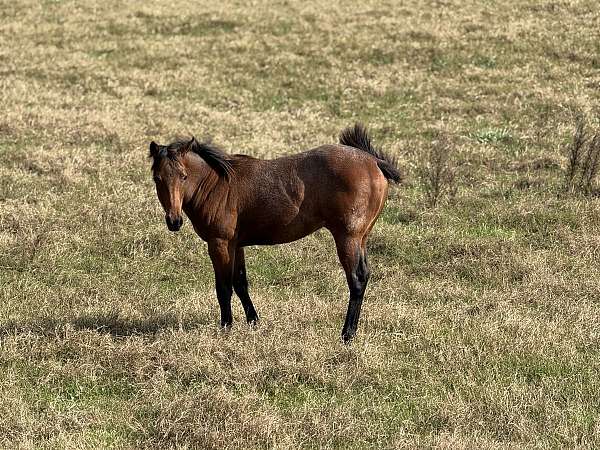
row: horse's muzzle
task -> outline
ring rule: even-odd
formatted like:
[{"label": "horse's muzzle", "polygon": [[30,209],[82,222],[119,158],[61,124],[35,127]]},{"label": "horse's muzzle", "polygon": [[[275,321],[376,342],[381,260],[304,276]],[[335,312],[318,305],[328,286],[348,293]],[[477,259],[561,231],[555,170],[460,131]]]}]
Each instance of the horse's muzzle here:
[{"label": "horse's muzzle", "polygon": [[180,216],[173,218],[167,215],[165,218],[167,226],[169,230],[174,232],[179,230],[181,227],[183,223],[183,218]]}]

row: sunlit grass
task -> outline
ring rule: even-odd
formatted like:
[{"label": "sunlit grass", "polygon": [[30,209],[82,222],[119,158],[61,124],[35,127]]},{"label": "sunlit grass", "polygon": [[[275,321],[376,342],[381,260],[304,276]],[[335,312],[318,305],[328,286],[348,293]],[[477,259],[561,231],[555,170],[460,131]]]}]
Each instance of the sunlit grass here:
[{"label": "sunlit grass", "polygon": [[[376,0],[343,4],[318,0],[307,2],[221,3],[174,0],[131,5],[120,2],[25,1],[0,4],[0,81],[4,106],[0,124],[0,447],[13,448],[589,448],[599,447],[599,293],[600,203],[596,197],[565,192],[565,148],[573,132],[572,109],[593,115],[599,99],[595,2],[429,3]],[[151,140],[163,142],[177,135],[211,136],[229,152],[271,158],[335,141],[340,130],[357,119],[367,123],[377,144],[397,157],[407,180],[404,186],[390,189],[388,202],[370,237],[369,260],[372,272],[356,341],[346,348],[338,339],[349,294],[330,234],[324,230],[291,245],[246,250],[251,293],[262,320],[257,329],[246,327],[240,303],[235,301],[233,330],[220,331],[212,268],[205,247],[187,222],[180,233],[168,233],[152,186],[146,149]],[[428,208],[417,174],[421,159],[439,132],[450,137],[456,189]]]}]

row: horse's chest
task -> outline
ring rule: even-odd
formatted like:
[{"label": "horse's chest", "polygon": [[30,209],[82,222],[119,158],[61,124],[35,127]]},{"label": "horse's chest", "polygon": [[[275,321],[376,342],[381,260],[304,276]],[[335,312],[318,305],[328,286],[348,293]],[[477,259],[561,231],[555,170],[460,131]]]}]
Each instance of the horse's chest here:
[{"label": "horse's chest", "polygon": [[221,211],[199,210],[191,217],[190,217],[195,231],[198,236],[205,241],[207,241],[213,238],[229,239],[233,239],[235,235],[236,225],[236,219],[233,213]]}]

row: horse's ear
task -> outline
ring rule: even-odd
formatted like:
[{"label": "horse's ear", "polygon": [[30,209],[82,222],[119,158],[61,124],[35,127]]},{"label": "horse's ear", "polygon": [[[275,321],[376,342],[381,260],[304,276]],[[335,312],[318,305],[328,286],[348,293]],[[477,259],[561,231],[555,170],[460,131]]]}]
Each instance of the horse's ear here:
[{"label": "horse's ear", "polygon": [[186,153],[194,148],[195,145],[197,145],[197,141],[196,141],[194,136],[192,136],[191,140],[184,146],[182,146],[181,151],[182,153]]},{"label": "horse's ear", "polygon": [[153,141],[150,143],[149,152],[150,156],[154,158],[155,157],[157,156],[159,151],[159,147],[157,143]]}]

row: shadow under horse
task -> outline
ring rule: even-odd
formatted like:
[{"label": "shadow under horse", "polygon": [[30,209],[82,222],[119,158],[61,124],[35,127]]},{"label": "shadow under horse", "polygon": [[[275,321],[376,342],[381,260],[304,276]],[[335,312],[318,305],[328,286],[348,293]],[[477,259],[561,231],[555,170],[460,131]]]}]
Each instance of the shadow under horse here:
[{"label": "shadow under horse", "polygon": [[367,239],[384,205],[388,190],[388,182],[400,183],[401,176],[393,160],[372,145],[368,132],[360,123],[341,131],[339,144],[321,146],[305,152],[270,160],[259,159],[243,155],[229,155],[210,143],[200,143],[196,139],[176,141],[168,145],[150,144],[150,155],[153,159],[152,172],[159,200],[166,214],[166,223],[169,230],[178,231],[183,223],[182,211],[188,216],[196,232],[207,244],[215,275],[216,289],[221,315],[221,326],[228,327],[232,324],[231,296],[234,290],[240,299],[249,323],[257,322],[258,316],[249,295],[243,248],[252,245],[270,245],[286,243],[300,239],[325,226],[332,234],[336,244],[338,257],[345,272],[350,293],[348,309],[342,333],[343,342],[351,341],[356,332],[363,298],[369,278],[366,247]]}]

